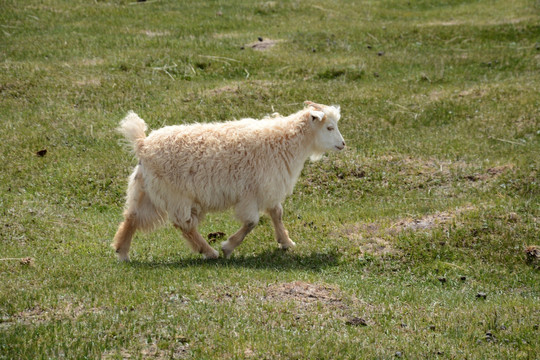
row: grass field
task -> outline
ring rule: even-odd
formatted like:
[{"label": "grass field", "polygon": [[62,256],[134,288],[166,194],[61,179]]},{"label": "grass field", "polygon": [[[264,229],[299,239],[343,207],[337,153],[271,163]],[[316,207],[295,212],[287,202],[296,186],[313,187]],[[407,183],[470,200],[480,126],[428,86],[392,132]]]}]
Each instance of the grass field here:
[{"label": "grass field", "polygon": [[[0,359],[152,359],[538,359],[540,351],[540,28],[540,3],[534,0],[228,1],[120,1],[0,0]],[[231,258],[206,261],[189,251],[179,232],[170,225],[154,232],[135,236],[130,263],[118,263],[109,245],[120,222],[128,176],[136,161],[121,143],[115,128],[128,110],[135,110],[154,129],[170,124],[216,121],[294,112],[307,100],[342,106],[340,129],[348,145],[345,151],[306,165],[293,195],[284,202],[284,222],[297,246],[290,252],[278,251],[269,219],[265,217]],[[231,213],[209,215],[200,229],[203,235],[219,231],[231,235],[238,227]]]}]

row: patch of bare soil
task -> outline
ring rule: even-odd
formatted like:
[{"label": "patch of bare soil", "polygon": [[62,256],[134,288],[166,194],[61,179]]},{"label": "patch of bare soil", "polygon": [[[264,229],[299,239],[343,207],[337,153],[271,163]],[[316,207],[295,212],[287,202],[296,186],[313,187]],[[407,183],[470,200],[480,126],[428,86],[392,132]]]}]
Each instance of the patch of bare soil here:
[{"label": "patch of bare soil", "polygon": [[459,97],[470,98],[477,99],[475,98],[480,98],[484,97],[487,93],[487,90],[479,88],[473,88],[471,89],[467,89],[459,92],[458,95]]},{"label": "patch of bare soil", "polygon": [[243,34],[235,32],[231,32],[227,33],[214,33],[212,36],[213,38],[218,39],[230,39],[237,38],[243,35]]},{"label": "patch of bare soil", "polygon": [[469,175],[466,177],[468,180],[475,181],[485,181],[490,180],[496,178],[506,172],[512,170],[514,166],[511,164],[507,164],[505,165],[499,166],[487,169],[488,170],[484,173],[480,173]]},{"label": "patch of bare soil", "polygon": [[75,81],[74,84],[78,86],[101,86],[101,82],[100,79],[96,78],[89,78],[87,79],[83,79]]},{"label": "patch of bare soil", "polygon": [[100,65],[105,63],[105,60],[96,58],[91,58],[93,59],[84,59],[80,61],[80,64],[86,66],[95,66]]},{"label": "patch of bare soil", "polygon": [[245,44],[245,48],[251,48],[258,51],[266,51],[270,49],[280,42],[282,42],[282,40],[263,39],[246,45]]},{"label": "patch of bare soil", "polygon": [[348,240],[356,245],[360,251],[362,255],[368,254],[374,256],[382,256],[398,254],[398,250],[392,247],[391,243],[384,239],[382,236],[384,232],[379,224],[373,223],[358,223],[345,225],[334,235],[345,236]]},{"label": "patch of bare soil", "polygon": [[[514,18],[498,19],[481,22],[475,22],[474,25],[478,26],[495,25],[513,25],[533,20],[533,18],[529,17],[522,17],[518,18]],[[425,23],[418,26],[442,26],[447,27],[469,25],[473,25],[471,21],[453,20],[448,21],[439,21]]]},{"label": "patch of bare soil", "polygon": [[143,30],[145,31],[141,31],[141,33],[149,37],[155,37],[171,35],[172,34],[168,31],[159,31]]},{"label": "patch of bare soil", "polygon": [[225,93],[237,94],[239,91],[239,87],[238,85],[234,86],[228,85],[226,86],[225,86],[208,90],[206,92],[207,95],[214,96],[219,95]]},{"label": "patch of bare soil", "polygon": [[205,90],[204,93],[205,96],[217,96],[221,95],[228,94],[239,96],[245,95],[250,93],[265,94],[265,93],[269,87],[278,85],[276,83],[268,81],[252,80],[248,80],[250,81],[234,82],[230,84],[211,89]]},{"label": "patch of bare soil", "polygon": [[443,212],[439,212],[434,214],[430,214],[423,217],[415,219],[411,218],[402,219],[392,225],[389,230],[390,233],[397,233],[408,230],[416,231],[419,230],[426,230],[431,229],[437,226],[451,222],[456,216],[466,211],[474,209],[473,207],[463,207],[465,208],[460,208],[453,211]]},{"label": "patch of bare soil", "polygon": [[375,256],[383,256],[400,254],[400,251],[392,246],[391,242],[387,240],[388,236],[397,234],[404,231],[416,231],[429,230],[436,227],[447,224],[454,220],[459,214],[476,209],[472,206],[467,206],[453,210],[434,213],[418,218],[411,218],[411,217],[400,219],[389,227],[383,225],[378,223],[363,223],[347,224],[343,226],[332,235],[337,236],[345,236],[349,241],[357,246],[362,254],[367,254]]},{"label": "patch of bare soil", "polygon": [[267,288],[266,299],[277,301],[293,301],[305,305],[316,303],[340,307],[344,307],[343,298],[337,289],[328,285],[313,284],[296,280],[295,282],[274,284]]},{"label": "patch of bare soil", "polygon": [[8,327],[15,324],[36,325],[55,320],[64,319],[76,319],[86,314],[95,314],[104,312],[106,310],[102,308],[91,307],[89,308],[81,304],[76,305],[72,303],[67,303],[63,306],[56,309],[45,309],[39,306],[39,305],[32,308],[15,314],[9,317],[2,318],[0,322],[0,328],[4,327]]},{"label": "patch of bare soil", "polygon": [[123,359],[155,359],[159,360],[172,359],[183,359],[188,357],[189,353],[189,345],[186,338],[179,336],[173,339],[157,340],[159,339],[152,339],[152,342],[148,343],[146,338],[140,338],[140,347],[136,349],[130,349],[110,350],[106,351],[101,355],[101,359],[117,359],[118,355]]}]

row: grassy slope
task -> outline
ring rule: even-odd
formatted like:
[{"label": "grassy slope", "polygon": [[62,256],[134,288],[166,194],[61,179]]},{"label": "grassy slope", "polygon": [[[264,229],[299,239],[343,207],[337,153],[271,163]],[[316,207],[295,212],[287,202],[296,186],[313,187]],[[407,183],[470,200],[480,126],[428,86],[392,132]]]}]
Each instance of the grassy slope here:
[{"label": "grassy slope", "polygon": [[[0,148],[0,253],[2,258],[33,257],[30,267],[11,260],[0,260],[0,358],[167,357],[204,358],[392,358],[534,358],[540,349],[540,277],[536,265],[525,263],[524,246],[538,244],[539,225],[540,35],[538,3],[529,1],[429,1],[331,2],[301,1],[241,3],[212,1],[197,5],[166,1],[132,4],[128,1],[50,1],[3,1],[0,5],[0,130],[2,137]],[[119,143],[114,128],[128,109],[136,110],[154,129],[166,124],[260,116],[275,111],[286,114],[298,110],[305,99],[342,105],[343,119],[340,126],[349,146],[346,152],[307,164],[294,194],[285,202],[285,222],[298,247],[291,253],[277,252],[269,221],[265,218],[231,259],[206,262],[190,252],[172,227],[136,237],[131,264],[117,264],[108,245],[121,218],[126,179],[135,160]],[[297,281],[329,289],[338,301],[277,292],[276,285]],[[238,226],[228,214],[212,214],[201,228],[202,234],[221,230],[230,235]],[[266,53],[239,48],[260,36],[281,42]],[[406,230],[407,219],[425,219],[436,218],[426,229]],[[346,325],[353,316],[365,318],[367,326]],[[40,149],[49,150],[44,158],[34,155]],[[476,298],[477,292],[486,292],[486,300]]]}]

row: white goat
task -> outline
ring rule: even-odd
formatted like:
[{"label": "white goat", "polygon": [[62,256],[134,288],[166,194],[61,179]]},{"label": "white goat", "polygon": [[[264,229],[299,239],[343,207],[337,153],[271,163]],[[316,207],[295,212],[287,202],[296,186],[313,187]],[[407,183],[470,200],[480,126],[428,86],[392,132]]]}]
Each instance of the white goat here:
[{"label": "white goat", "polygon": [[227,258],[259,222],[259,211],[265,211],[271,216],[277,241],[283,250],[295,246],[282,222],[282,202],[292,191],[307,158],[318,159],[325,152],[343,150],[345,143],[337,127],[340,116],[340,107],[322,105],[307,101],[305,109],[286,117],[276,115],[259,120],[249,119],[220,123],[168,126],[152,132],[146,137],[146,123],[131,111],[120,124],[119,131],[132,143],[139,162],[129,180],[124,218],[117,231],[112,245],[120,260],[129,261],[128,254],[132,238],[136,230],[149,230],[164,222],[167,217],[182,233],[194,251],[202,253],[205,258],[217,258],[219,254],[204,239],[197,231],[197,226],[207,212],[221,211],[233,207],[242,227],[226,241],[222,243],[222,251]]}]

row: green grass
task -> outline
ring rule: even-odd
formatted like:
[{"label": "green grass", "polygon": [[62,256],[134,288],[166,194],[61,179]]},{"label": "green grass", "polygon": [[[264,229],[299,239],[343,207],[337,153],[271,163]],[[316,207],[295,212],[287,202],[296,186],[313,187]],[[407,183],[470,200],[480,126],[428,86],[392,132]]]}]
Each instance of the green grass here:
[{"label": "green grass", "polygon": [[[540,277],[538,260],[526,261],[525,246],[540,245],[540,5],[534,0],[370,1],[189,2],[169,1],[4,1],[0,3],[0,347],[0,359],[82,358],[305,359],[421,359],[536,359],[540,350]],[[298,111],[305,100],[342,105],[340,129],[349,146],[344,152],[325,156],[321,162],[307,163],[293,195],[284,202],[284,221],[297,248],[289,252],[278,252],[270,222],[266,217],[229,260],[205,261],[191,252],[172,226],[135,237],[129,265],[118,263],[109,245],[121,219],[127,177],[136,161],[122,145],[114,129],[128,110],[133,109],[155,129],[168,124],[216,121]],[[203,235],[216,231],[232,234],[238,227],[230,213],[209,215],[200,230]],[[247,46],[259,37],[279,41],[267,51],[256,51]],[[364,318],[366,325],[350,324],[353,318]],[[30,265],[16,260],[31,257]]]}]

